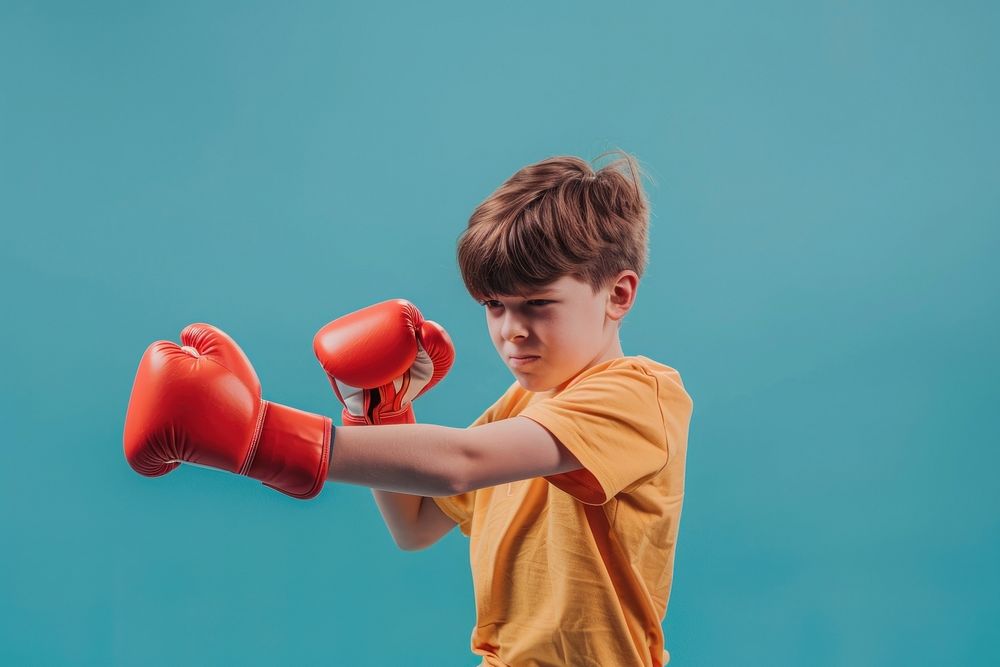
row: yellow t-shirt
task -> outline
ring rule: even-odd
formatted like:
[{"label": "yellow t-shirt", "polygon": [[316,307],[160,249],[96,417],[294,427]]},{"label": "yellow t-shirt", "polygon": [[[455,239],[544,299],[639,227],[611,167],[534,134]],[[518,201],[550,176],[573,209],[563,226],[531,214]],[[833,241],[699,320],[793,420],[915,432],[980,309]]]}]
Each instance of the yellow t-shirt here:
[{"label": "yellow t-shirt", "polygon": [[470,540],[470,558],[478,619],[471,635],[471,648],[487,666],[660,667],[669,661],[661,628],[669,597],[684,487],[685,456],[692,403],[676,370],[640,355],[606,361],[580,373],[560,393],[527,391],[515,382],[472,426],[524,415],[547,428],[585,467],[574,472],[530,479],[433,500],[459,527]]}]

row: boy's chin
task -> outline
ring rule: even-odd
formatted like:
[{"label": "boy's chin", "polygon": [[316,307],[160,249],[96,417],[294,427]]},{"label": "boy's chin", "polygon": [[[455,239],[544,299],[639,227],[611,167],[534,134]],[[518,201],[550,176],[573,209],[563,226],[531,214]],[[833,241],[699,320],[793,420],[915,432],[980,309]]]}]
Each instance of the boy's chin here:
[{"label": "boy's chin", "polygon": [[526,390],[537,393],[547,391],[553,388],[554,385],[551,385],[543,381],[538,376],[523,375],[515,374],[515,377],[520,386]]}]

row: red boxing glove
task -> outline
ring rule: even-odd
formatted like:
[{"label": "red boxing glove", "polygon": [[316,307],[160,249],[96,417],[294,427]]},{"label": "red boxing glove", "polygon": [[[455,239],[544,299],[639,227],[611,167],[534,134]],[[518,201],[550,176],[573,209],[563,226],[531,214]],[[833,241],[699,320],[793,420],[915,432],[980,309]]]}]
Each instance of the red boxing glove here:
[{"label": "red boxing glove", "polygon": [[295,498],[306,499],[316,496],[324,485],[329,464],[332,422],[326,417],[262,400],[260,383],[252,366],[240,347],[224,332],[208,324],[191,324],[181,332],[181,346],[169,341],[155,341],[145,351],[136,374],[126,415],[123,441],[125,457],[133,469],[146,476],[160,476],[187,462],[248,476]]},{"label": "red boxing glove", "polygon": [[314,338],[314,350],[344,408],[342,412],[343,425],[388,424],[414,423],[413,401],[441,380],[452,366],[455,354],[453,345],[446,331],[437,323],[424,320],[419,310],[411,303],[402,299],[393,299],[370,306],[332,321],[319,330]]}]

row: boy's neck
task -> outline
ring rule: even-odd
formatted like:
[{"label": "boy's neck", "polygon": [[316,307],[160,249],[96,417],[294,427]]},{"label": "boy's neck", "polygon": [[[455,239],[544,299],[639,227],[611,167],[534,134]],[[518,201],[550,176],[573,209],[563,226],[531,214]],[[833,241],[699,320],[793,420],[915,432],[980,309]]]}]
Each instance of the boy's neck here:
[{"label": "boy's neck", "polygon": [[608,351],[596,358],[578,373],[565,381],[558,386],[549,390],[537,392],[542,398],[548,398],[553,396],[565,389],[568,384],[585,371],[593,367],[611,360],[624,357],[623,351],[620,342],[616,337],[614,344]]}]

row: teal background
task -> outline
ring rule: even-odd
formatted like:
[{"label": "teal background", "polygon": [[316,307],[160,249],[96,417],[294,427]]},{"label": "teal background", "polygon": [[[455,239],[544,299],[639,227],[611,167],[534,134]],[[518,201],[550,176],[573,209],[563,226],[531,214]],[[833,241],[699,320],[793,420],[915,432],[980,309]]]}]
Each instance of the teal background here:
[{"label": "teal background", "polygon": [[625,353],[650,356],[679,369],[696,404],[690,436],[686,500],[665,637],[675,665],[998,665],[1000,426],[996,401],[1000,212],[998,7],[991,2],[530,3],[0,2],[0,8],[0,272],[3,288],[3,463],[0,467],[0,662],[6,664],[171,665],[469,665],[474,610],[466,539],[456,530],[426,552],[397,551],[366,487],[330,484],[314,502],[298,502],[243,478],[191,467],[151,480],[131,471],[120,450],[124,415],[138,359],[150,341],[176,338],[189,321],[210,321],[233,335],[254,362],[268,399],[335,416],[340,413],[310,348],[313,333],[330,319],[387,297],[406,297],[449,330],[458,348],[455,370],[417,406],[421,421],[466,426],[513,381],[489,342],[481,309],[463,290],[454,258],[455,242],[474,206],[521,166],[559,153],[591,158],[618,146],[637,155],[650,178],[652,261],[622,335]]}]

